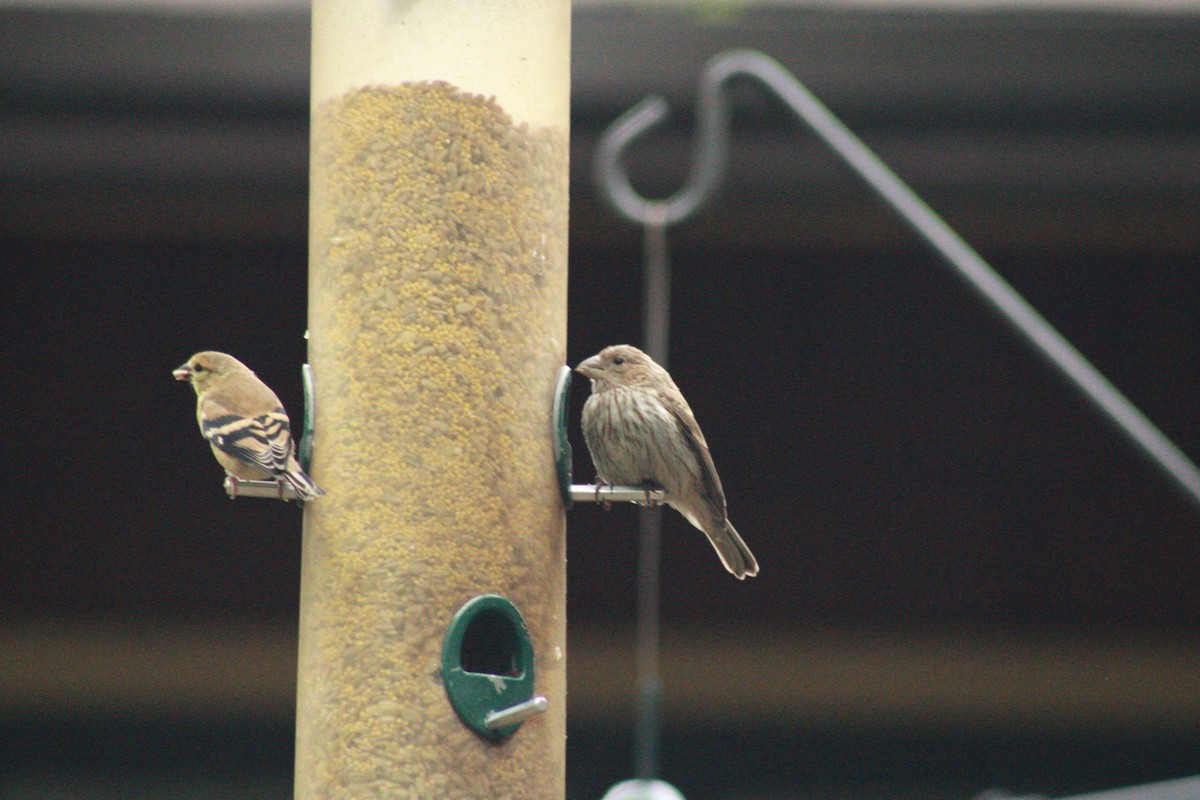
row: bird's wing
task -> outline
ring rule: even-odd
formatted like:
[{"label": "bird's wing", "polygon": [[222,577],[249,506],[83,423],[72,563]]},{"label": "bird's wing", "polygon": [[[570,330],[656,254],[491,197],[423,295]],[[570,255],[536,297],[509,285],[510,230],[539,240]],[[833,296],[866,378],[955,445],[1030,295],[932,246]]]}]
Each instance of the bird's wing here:
[{"label": "bird's wing", "polygon": [[726,513],[726,502],[721,483],[713,462],[709,448],[690,408],[680,392],[658,390],[658,398],[677,423],[686,443],[695,454],[700,466],[705,489],[705,496],[713,500],[722,516]]},{"label": "bird's wing", "polygon": [[233,412],[216,400],[208,400],[201,405],[201,427],[203,435],[212,444],[224,452],[241,461],[258,466],[277,476],[286,472],[288,460],[292,452],[292,443],[289,421],[282,407],[256,417],[248,417]]}]

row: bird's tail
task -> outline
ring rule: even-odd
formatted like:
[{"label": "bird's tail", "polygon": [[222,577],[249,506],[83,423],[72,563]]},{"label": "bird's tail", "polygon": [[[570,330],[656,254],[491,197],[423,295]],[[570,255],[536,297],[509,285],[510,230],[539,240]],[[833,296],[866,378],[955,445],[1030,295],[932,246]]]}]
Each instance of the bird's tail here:
[{"label": "bird's tail", "polygon": [[297,464],[293,468],[289,468],[283,475],[284,479],[293,487],[300,500],[309,501],[326,494]]},{"label": "bird's tail", "polygon": [[727,570],[740,580],[748,576],[758,575],[759,567],[753,554],[730,522],[726,519],[722,527],[711,526],[704,531]]}]

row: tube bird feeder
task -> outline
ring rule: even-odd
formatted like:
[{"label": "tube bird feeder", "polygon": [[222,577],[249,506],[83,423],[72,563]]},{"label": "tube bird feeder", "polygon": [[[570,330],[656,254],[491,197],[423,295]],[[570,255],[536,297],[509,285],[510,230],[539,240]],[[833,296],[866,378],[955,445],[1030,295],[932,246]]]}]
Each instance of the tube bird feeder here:
[{"label": "tube bird feeder", "polygon": [[[570,0],[314,0],[310,224],[309,351],[316,401],[312,472],[328,494],[304,508],[295,796],[299,798],[562,798],[565,772],[565,521],[552,441],[552,408],[556,378],[565,360]],[[535,696],[513,708],[487,711],[486,736],[464,723],[448,698],[447,673],[515,684],[536,675]],[[462,610],[478,607],[493,615],[448,636]],[[532,659],[528,672],[513,653]]]}]

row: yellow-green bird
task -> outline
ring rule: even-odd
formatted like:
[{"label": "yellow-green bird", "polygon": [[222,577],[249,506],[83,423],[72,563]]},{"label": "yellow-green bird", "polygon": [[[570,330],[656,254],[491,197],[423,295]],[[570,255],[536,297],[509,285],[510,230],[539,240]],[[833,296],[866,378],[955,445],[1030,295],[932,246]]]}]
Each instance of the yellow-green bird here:
[{"label": "yellow-green bird", "polygon": [[268,480],[285,481],[292,486],[300,500],[311,500],[324,493],[301,468],[297,460],[288,417],[276,394],[239,360],[225,353],[205,350],[194,355],[172,373],[177,380],[190,382],[197,395],[197,418],[202,435],[208,441],[217,460],[232,477],[248,480]]}]

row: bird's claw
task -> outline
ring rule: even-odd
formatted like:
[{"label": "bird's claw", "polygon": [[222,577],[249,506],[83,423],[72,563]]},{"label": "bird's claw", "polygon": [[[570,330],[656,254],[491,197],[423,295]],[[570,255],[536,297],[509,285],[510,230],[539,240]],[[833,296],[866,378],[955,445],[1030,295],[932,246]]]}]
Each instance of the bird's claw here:
[{"label": "bird's claw", "polygon": [[595,480],[595,501],[601,506],[603,510],[607,512],[611,510],[611,501],[607,500],[600,501],[600,495],[603,488],[609,486],[609,484],[598,476]]},{"label": "bird's claw", "polygon": [[659,506],[659,501],[650,497],[650,493],[653,491],[658,491],[662,489],[659,485],[652,481],[643,481],[642,486],[645,496],[645,501],[644,505],[649,508],[655,508]]}]

